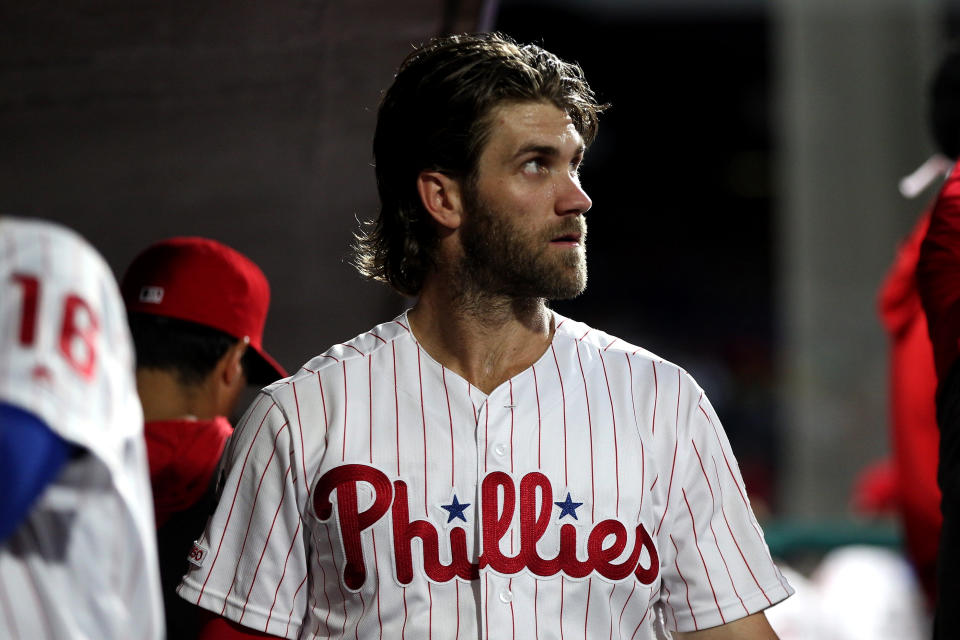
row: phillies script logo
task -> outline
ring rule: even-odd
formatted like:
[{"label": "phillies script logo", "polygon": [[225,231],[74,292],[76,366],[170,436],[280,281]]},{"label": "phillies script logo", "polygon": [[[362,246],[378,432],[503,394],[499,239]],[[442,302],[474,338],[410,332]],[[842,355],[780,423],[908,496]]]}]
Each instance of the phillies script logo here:
[{"label": "phillies script logo", "polygon": [[[546,577],[562,574],[572,578],[584,578],[594,573],[611,581],[623,580],[632,575],[644,585],[652,584],[659,573],[659,558],[653,542],[642,524],[637,524],[632,551],[625,560],[616,562],[626,548],[629,536],[626,527],[617,520],[607,519],[593,525],[586,541],[587,561],[577,558],[578,529],[570,523],[560,525],[559,552],[555,558],[543,558],[537,548],[537,543],[544,535],[550,522],[553,499],[551,483],[543,473],[532,472],[523,476],[519,484],[520,550],[515,556],[503,555],[499,543],[514,522],[517,491],[513,478],[504,472],[492,472],[483,479],[481,487],[481,525],[483,548],[477,563],[470,563],[465,530],[460,527],[449,528],[447,543],[451,552],[451,564],[443,564],[440,559],[440,536],[434,524],[425,520],[410,521],[406,483],[400,480],[392,482],[382,471],[366,465],[348,464],[331,469],[320,478],[314,490],[314,510],[321,521],[329,521],[333,512],[332,494],[335,490],[337,514],[346,560],[342,575],[344,584],[351,590],[359,590],[367,577],[361,534],[390,512],[397,580],[405,586],[413,581],[412,540],[419,537],[423,551],[423,567],[430,580],[441,583],[455,579],[478,580],[480,569],[487,567],[503,575],[515,575],[526,569],[537,576]],[[366,483],[373,487],[374,499],[369,507],[361,512],[358,502],[358,483]],[[645,568],[640,562],[641,552],[646,547],[650,563]],[[538,507],[537,494],[542,498]]]}]

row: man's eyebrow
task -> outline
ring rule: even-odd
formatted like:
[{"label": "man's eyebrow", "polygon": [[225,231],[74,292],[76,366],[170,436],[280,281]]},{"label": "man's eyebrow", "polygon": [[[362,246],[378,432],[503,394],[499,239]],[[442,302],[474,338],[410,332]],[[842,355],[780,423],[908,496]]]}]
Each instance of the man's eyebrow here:
[{"label": "man's eyebrow", "polygon": [[[560,155],[560,151],[558,147],[551,145],[547,145],[532,143],[522,147],[516,152],[515,157],[519,157],[531,153],[552,157]],[[581,143],[576,149],[574,153],[574,157],[582,157],[586,149],[585,145]]]}]

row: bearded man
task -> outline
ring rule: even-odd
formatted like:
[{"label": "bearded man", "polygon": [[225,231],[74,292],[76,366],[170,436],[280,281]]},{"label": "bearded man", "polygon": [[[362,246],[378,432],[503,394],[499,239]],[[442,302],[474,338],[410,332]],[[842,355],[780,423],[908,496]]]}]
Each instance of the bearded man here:
[{"label": "bearded man", "polygon": [[245,637],[255,632],[280,637],[435,638],[649,638],[665,628],[686,639],[775,639],[762,611],[793,593],[770,557],[749,504],[735,459],[713,409],[696,383],[678,367],[636,346],[551,311],[547,301],[577,296],[586,287],[585,218],[591,204],[577,173],[601,111],[579,68],[534,45],[521,46],[503,35],[485,34],[436,38],[407,57],[380,105],[374,147],[381,214],[358,238],[355,261],[361,273],[417,300],[408,312],[312,359],[295,375],[264,390],[238,427],[226,455],[226,477],[219,506],[193,553],[195,565],[180,586],[180,595],[215,613],[206,637]]}]

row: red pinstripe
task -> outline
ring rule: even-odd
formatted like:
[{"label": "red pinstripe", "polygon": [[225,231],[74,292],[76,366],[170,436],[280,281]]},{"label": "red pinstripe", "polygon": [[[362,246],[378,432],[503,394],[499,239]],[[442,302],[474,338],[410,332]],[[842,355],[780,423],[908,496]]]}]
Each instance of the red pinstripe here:
[{"label": "red pinstripe", "polygon": [[631,640],[635,637],[641,626],[649,613],[649,604],[647,608],[644,613],[644,614],[635,629],[631,636]]},{"label": "red pinstripe", "polygon": [[358,592],[361,602],[361,613],[357,620],[355,627],[355,639],[359,640],[359,626],[366,612],[366,605],[365,600],[362,592]]},{"label": "red pinstripe", "polygon": [[[377,611],[377,615],[379,631],[379,638],[382,638],[383,632],[383,628],[381,610],[380,590],[379,587],[376,591]],[[372,535],[375,569],[377,577],[377,584],[381,583],[380,582],[379,565],[378,560],[376,542],[376,534],[375,530],[371,530]]]},{"label": "red pinstripe", "polygon": [[423,443],[423,452],[424,460],[423,469],[424,491],[424,505],[425,513],[429,518],[428,499],[427,445],[426,425],[425,420],[425,409],[423,399],[423,390],[420,349],[418,344],[417,353],[418,375],[419,385],[420,403],[422,423]]},{"label": "red pinstripe", "polygon": [[672,463],[671,464],[671,470],[667,494],[667,499],[661,519],[656,530],[656,534],[659,534],[661,528],[664,520],[669,510],[669,506],[672,493],[672,485],[677,457],[679,440],[678,438],[679,428],[680,383],[680,374],[678,369],[678,388],[677,411],[675,425],[676,434],[675,437],[675,444]]},{"label": "red pinstripe", "polygon": [[579,339],[578,337],[578,341],[582,341],[591,331],[593,329],[588,329],[588,331],[583,334]]},{"label": "red pinstripe", "polygon": [[[286,572],[290,555],[297,540],[297,535],[299,532],[302,521],[298,520],[297,526],[291,540],[290,546],[286,555],[280,579],[279,579],[272,604],[268,614],[268,617],[264,629],[264,633],[268,630],[270,621],[272,617],[272,612],[276,604],[280,586],[282,585]],[[294,595],[294,598],[299,591],[299,587]],[[301,588],[303,583],[301,582]]]},{"label": "red pinstripe", "polygon": [[284,635],[287,635],[294,610],[296,605],[295,606],[296,597],[299,592],[307,581],[307,575],[305,575],[294,594],[292,600],[294,604],[292,605],[287,617],[287,625],[284,632]]},{"label": "red pinstripe", "polygon": [[488,574],[484,573],[484,587],[485,591],[484,606],[485,630],[485,639],[489,640],[489,583]]},{"label": "red pinstripe", "polygon": [[303,432],[296,389],[295,382],[291,382],[291,387],[293,392],[297,415],[297,422],[301,448],[301,459],[303,471],[302,481],[309,497],[310,492],[305,465],[305,453],[303,437]]},{"label": "red pinstripe", "polygon": [[381,343],[386,344],[386,342],[383,338],[376,334],[371,331],[364,335],[370,335],[372,336],[381,342]]},{"label": "red pinstripe", "polygon": [[724,505],[723,488],[719,478],[719,474],[716,470],[716,462],[714,458],[714,467],[717,474],[718,486],[721,496],[720,495],[721,512],[730,535],[742,559],[757,587],[760,589],[768,603],[772,605],[772,601],[766,593],[756,577],[753,570],[745,556],[727,518]]},{"label": "red pinstripe", "polygon": [[409,333],[410,331],[410,329],[405,325],[401,322],[397,320],[395,320],[393,321],[404,329]]},{"label": "red pinstripe", "polygon": [[[321,569],[321,579],[323,587],[323,592],[326,602],[326,615],[324,619],[324,625],[326,629],[326,636],[330,636],[329,618],[331,610],[330,601],[327,589],[327,579],[325,570],[320,555],[320,547],[319,540],[315,539],[314,545],[317,551],[317,560],[316,565]],[[318,620],[317,627],[314,633],[316,637],[319,633],[319,618]],[[329,525],[325,523],[324,525],[327,530],[329,540]],[[316,596],[313,603],[316,607]]]},{"label": "red pinstripe", "polygon": [[560,611],[559,619],[560,627],[560,634],[561,640],[565,639],[564,638],[563,616],[564,600],[564,590],[565,580],[561,574],[561,588]]},{"label": "red pinstripe", "polygon": [[432,586],[429,582],[427,583],[428,589],[429,606],[428,613],[428,638],[432,638],[432,609],[433,605],[432,590]]},{"label": "red pinstripe", "polygon": [[457,617],[455,637],[455,640],[459,640],[460,620],[460,611],[459,606],[460,602],[459,591],[459,581],[455,581],[456,599]]},{"label": "red pinstripe", "polygon": [[241,467],[241,472],[238,478],[237,485],[225,523],[224,528],[217,546],[217,550],[209,571],[205,579],[196,602],[198,605],[203,596],[206,585],[215,568],[226,532],[231,520],[234,506],[239,493],[240,482],[255,441],[267,417],[272,409],[277,406],[275,402],[266,411],[248,449]]},{"label": "red pinstripe", "polygon": [[369,462],[373,464],[373,403],[372,380],[372,366],[373,352],[368,357],[368,382],[369,404],[369,434],[368,438],[369,458]]},{"label": "red pinstripe", "polygon": [[484,408],[485,421],[484,438],[484,472],[486,473],[488,469],[488,445],[489,441],[488,437],[489,431],[489,402],[485,402],[483,406]]},{"label": "red pinstripe", "polygon": [[662,583],[663,588],[667,593],[667,597],[665,601],[667,605],[670,609],[673,619],[674,623],[674,627],[678,626],[675,610],[671,602],[672,594],[666,584],[667,583]]},{"label": "red pinstripe", "polygon": [[[612,598],[615,592],[618,585],[614,584],[612,589],[610,591],[608,598],[608,611],[610,611],[612,606]],[[608,640],[612,640],[612,633],[613,629],[612,616],[610,620]]]},{"label": "red pinstripe", "polygon": [[338,345],[343,347],[352,349],[357,352],[360,356],[365,356],[367,355],[354,346],[349,344],[343,343],[342,343]]},{"label": "red pinstripe", "polygon": [[583,369],[579,346],[579,344],[576,349],[577,357],[582,379],[584,384],[584,394],[586,403],[588,422],[588,430],[590,446],[591,493],[591,519],[595,522],[595,468],[592,426],[592,417],[591,413],[587,381]]},{"label": "red pinstripe", "polygon": [[649,489],[649,491],[652,491],[657,483],[659,478],[659,473],[655,478]]},{"label": "red pinstripe", "polygon": [[542,468],[541,457],[542,429],[541,411],[536,370],[535,366],[532,367],[534,381],[534,385],[537,408],[537,416],[538,420],[537,433],[537,464],[538,468]]},{"label": "red pinstripe", "polygon": [[[292,464],[287,467],[285,472],[282,493],[273,518],[259,558],[247,592],[241,614],[238,622],[242,622],[247,604],[258,574],[263,558],[265,554],[281,508],[282,506],[286,491],[286,478],[291,472]],[[256,499],[251,510],[252,513],[256,505]],[[240,555],[242,556],[242,550]]]},{"label": "red pinstripe", "polygon": [[339,359],[331,355],[325,354],[321,354],[320,353],[321,357],[332,359],[336,362],[339,363],[340,361]]},{"label": "red pinstripe", "polygon": [[[509,380],[510,410],[511,421],[510,424],[510,470],[512,474],[514,471],[514,423],[515,413],[512,378]],[[512,608],[512,601],[511,603],[511,610]]]},{"label": "red pinstripe", "polygon": [[683,575],[678,563],[679,550],[677,545],[671,534],[670,539],[675,549],[675,567],[677,572],[684,584],[686,589],[686,599],[689,610],[694,623],[695,630],[699,630],[699,627],[689,599],[689,585]]},{"label": "red pinstripe", "polygon": [[343,626],[340,633],[341,639],[344,636],[348,617],[346,606],[346,597],[343,591],[340,577],[342,574],[337,562],[336,549],[332,541],[330,534],[330,528],[328,523],[324,523],[327,536],[327,540],[330,550],[330,555],[333,562],[336,573],[335,582],[340,592],[344,617]]},{"label": "red pinstripe", "polygon": [[655,436],[656,418],[656,413],[658,402],[658,379],[656,367],[655,363],[651,361],[651,363],[653,370],[655,386],[655,396],[654,401],[653,416],[651,424],[651,433]]},{"label": "red pinstripe", "polygon": [[561,371],[553,344],[551,342],[551,349],[556,367],[561,389],[561,396],[563,416],[564,450],[564,472],[565,484],[569,487],[568,472],[567,441],[567,428],[566,413],[565,392],[564,392],[562,375]]},{"label": "red pinstripe", "polygon": [[342,437],[342,461],[345,461],[345,455],[347,435],[347,417],[349,404],[346,365],[346,359],[342,363],[344,394],[344,401]]},{"label": "red pinstripe", "polygon": [[647,491],[645,485],[645,447],[644,442],[641,438],[640,442],[641,446],[641,479],[640,488],[641,492],[639,509],[642,513],[643,500]]},{"label": "red pinstripe", "polygon": [[588,589],[586,606],[584,620],[584,640],[588,640],[587,632],[590,606],[590,598],[592,590],[592,577],[588,581]]},{"label": "red pinstripe", "polygon": [[391,343],[392,348],[394,381],[395,403],[396,431],[397,470],[397,475],[400,476],[400,434],[399,415],[398,392],[398,388],[396,364],[396,343],[395,341]]},{"label": "red pinstripe", "polygon": [[[731,587],[739,600],[745,612],[749,615],[749,611],[746,607],[735,585],[727,562],[719,544],[719,539],[714,529],[712,519],[710,519],[709,524],[712,536],[713,536],[717,551],[720,556],[728,575]],[[701,455],[695,442],[691,438],[691,443],[696,455],[705,481],[710,492],[712,505],[712,513],[716,512],[716,501],[712,486],[704,465]]]},{"label": "red pinstripe", "polygon": [[401,631],[401,638],[405,640],[405,628],[408,617],[408,611],[407,607],[406,594],[407,589],[405,586],[403,590],[404,620]]},{"label": "red pinstripe", "polygon": [[695,544],[711,589],[712,594],[719,614],[723,623],[725,623],[725,617],[720,607],[710,573],[701,550],[697,533],[695,519],[693,512],[688,500],[685,488],[681,488],[682,493],[691,519],[691,526],[693,533]]},{"label": "red pinstripe", "polygon": [[[718,431],[716,426],[705,411],[698,401],[698,407],[707,419],[713,430],[729,474],[733,480],[741,499],[743,505],[748,514],[753,513],[746,498],[727,457]],[[788,590],[779,571],[774,571],[779,583],[784,590]],[[755,527],[751,527],[761,544],[766,545],[759,531]]]},{"label": "red pinstripe", "polygon": [[619,339],[615,338],[602,350],[604,351],[608,350],[611,346],[617,342],[618,340]]},{"label": "red pinstripe", "polygon": [[[614,443],[615,465],[616,498],[615,509],[615,515],[619,517],[619,458],[615,411],[609,380],[602,353],[598,350],[603,370],[609,398],[611,410],[611,415]],[[632,396],[632,385],[631,383],[631,398]],[[641,505],[642,503],[642,492],[641,494]],[[642,481],[641,483],[641,491],[642,489]]]},{"label": "red pinstripe", "polygon": [[454,431],[452,417],[452,412],[450,402],[448,389],[445,377],[445,367],[441,366],[442,378],[447,406],[449,422],[451,445],[450,443],[451,463],[451,487],[455,486],[455,460],[454,437]]},{"label": "red pinstripe", "polygon": [[[625,601],[618,620],[618,632],[622,629],[622,620],[626,609],[636,589],[636,581],[632,581],[632,588],[630,593]],[[618,633],[618,636],[623,634]]]},{"label": "red pinstripe", "polygon": [[234,456],[234,452],[241,435],[245,430],[247,424],[249,424],[251,418],[255,415],[260,405],[264,399],[270,397],[265,394],[258,394],[257,399],[252,409],[246,412],[240,423],[235,427],[229,442],[230,451],[228,455],[225,450],[223,456],[231,460]]},{"label": "red pinstripe", "polygon": [[[510,602],[511,620],[511,638],[515,640],[516,634],[516,629],[515,612],[513,603],[512,598]],[[512,591],[512,577],[508,582],[508,590]],[[513,550],[511,546],[511,553],[513,553]]]},{"label": "red pinstripe", "polygon": [[534,637],[539,639],[538,610],[538,589],[539,581],[535,581],[535,591],[534,612],[535,632]]}]

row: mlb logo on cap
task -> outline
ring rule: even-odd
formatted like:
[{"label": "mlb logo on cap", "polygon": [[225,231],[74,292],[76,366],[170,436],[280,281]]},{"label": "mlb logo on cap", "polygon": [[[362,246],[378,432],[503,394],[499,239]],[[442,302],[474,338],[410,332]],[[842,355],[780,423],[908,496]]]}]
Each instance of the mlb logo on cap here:
[{"label": "mlb logo on cap", "polygon": [[161,287],[157,287],[145,286],[140,290],[139,299],[140,302],[155,304],[159,304],[163,301],[164,289]]}]

